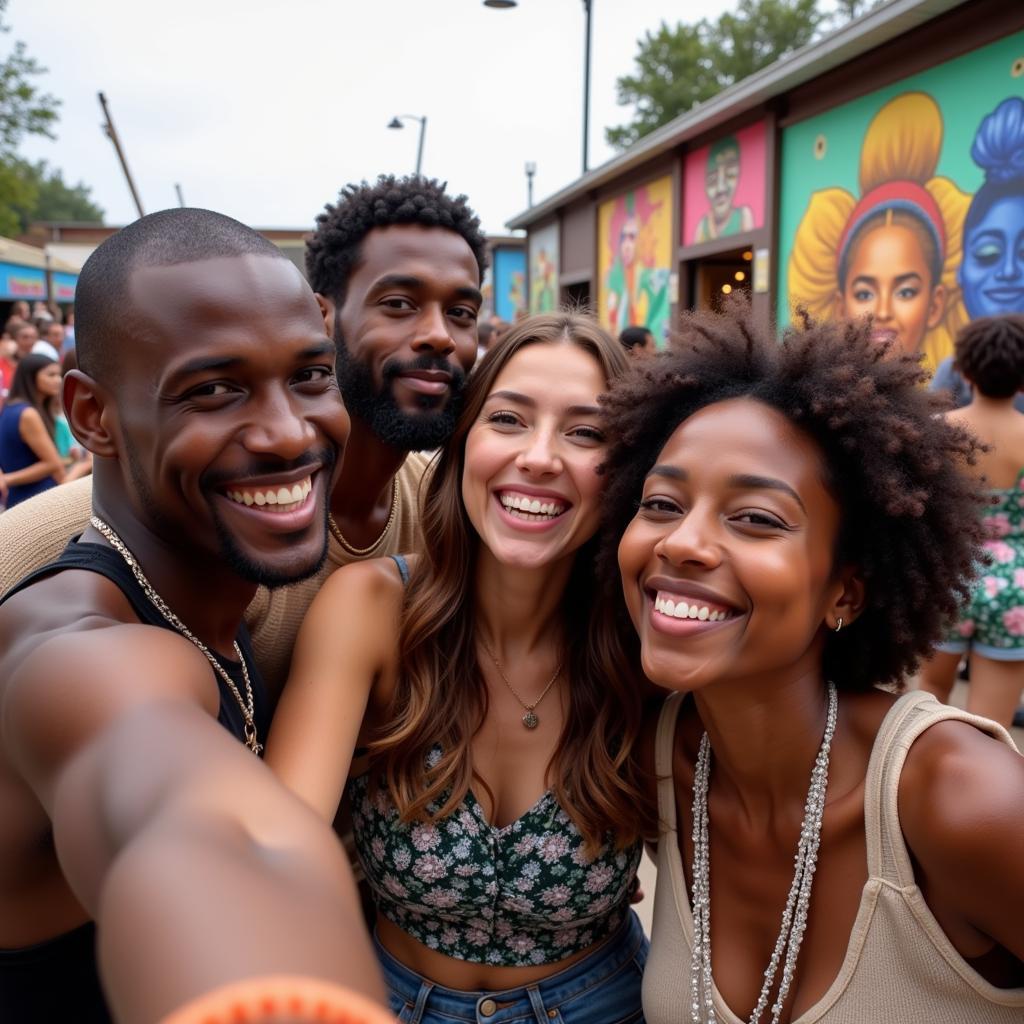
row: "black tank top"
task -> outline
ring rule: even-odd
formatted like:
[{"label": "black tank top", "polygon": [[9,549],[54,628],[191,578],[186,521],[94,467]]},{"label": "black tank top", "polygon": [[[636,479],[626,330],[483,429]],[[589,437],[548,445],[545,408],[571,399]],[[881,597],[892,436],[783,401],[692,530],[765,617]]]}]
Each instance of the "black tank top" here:
[{"label": "black tank top", "polygon": [[[78,1024],[111,1024],[111,1017],[101,990],[95,960],[95,925],[90,922],[68,933],[30,947],[0,951],[0,1021],[4,1024],[53,1024],[66,1021]],[[37,581],[68,569],[90,570],[111,580],[125,595],[141,623],[172,630],[149,600],[119,553],[105,546],[72,541],[55,561],[31,573],[0,600],[0,604]],[[243,623],[236,638],[247,665],[253,689],[256,727],[261,741],[265,741],[270,721],[270,708],[262,678],[255,667],[249,634]],[[218,721],[234,736],[244,743],[244,720],[237,701],[219,675],[214,673],[220,695]],[[244,697],[245,685],[240,663],[218,659]]]}]

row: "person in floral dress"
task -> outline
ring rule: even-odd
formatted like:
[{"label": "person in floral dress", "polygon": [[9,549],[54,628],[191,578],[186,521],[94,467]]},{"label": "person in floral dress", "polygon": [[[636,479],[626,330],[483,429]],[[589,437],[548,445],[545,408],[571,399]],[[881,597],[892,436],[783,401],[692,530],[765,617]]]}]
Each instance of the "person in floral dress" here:
[{"label": "person in floral dress", "polygon": [[1014,399],[1024,385],[1024,315],[976,319],[961,331],[956,341],[956,366],[974,388],[971,404],[946,414],[949,419],[969,428],[987,447],[974,468],[990,488],[992,504],[984,513],[986,564],[979,566],[970,601],[921,674],[921,687],[947,702],[960,658],[970,656],[969,710],[1009,727],[1024,687],[1024,416],[1014,408]]}]

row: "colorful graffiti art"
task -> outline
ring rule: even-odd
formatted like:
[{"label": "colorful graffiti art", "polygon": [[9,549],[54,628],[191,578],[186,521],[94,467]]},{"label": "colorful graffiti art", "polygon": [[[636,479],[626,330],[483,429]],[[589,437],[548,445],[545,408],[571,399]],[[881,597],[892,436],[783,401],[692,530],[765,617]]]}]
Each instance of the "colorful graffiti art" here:
[{"label": "colorful graffiti art", "polygon": [[669,282],[671,259],[672,178],[666,177],[634,189],[600,205],[598,213],[599,279],[599,317],[603,325],[615,334],[630,325],[646,326],[653,334],[659,347],[664,346],[669,322],[670,306]]},{"label": "colorful graffiti art", "polygon": [[552,312],[558,307],[559,301],[558,263],[559,259],[559,229],[556,222],[537,231],[531,231],[529,238],[529,311],[533,313]]},{"label": "colorful graffiti art", "polygon": [[910,353],[921,353],[929,371],[950,354],[957,330],[971,318],[1024,310],[1024,35],[1020,33],[786,130],[783,139],[780,239],[793,241],[781,254],[786,273],[780,284],[779,314],[801,306],[818,318],[872,316],[874,336]]},{"label": "colorful graffiti art", "polygon": [[526,309],[525,281],[526,275],[526,254],[522,248],[510,248],[500,247],[493,251],[493,309],[497,316],[509,322],[514,321],[518,313]]},{"label": "colorful graffiti art", "polygon": [[683,224],[682,236],[686,245],[697,244],[760,228],[764,225],[765,193],[766,132],[764,122],[758,122],[686,155],[684,171]]}]

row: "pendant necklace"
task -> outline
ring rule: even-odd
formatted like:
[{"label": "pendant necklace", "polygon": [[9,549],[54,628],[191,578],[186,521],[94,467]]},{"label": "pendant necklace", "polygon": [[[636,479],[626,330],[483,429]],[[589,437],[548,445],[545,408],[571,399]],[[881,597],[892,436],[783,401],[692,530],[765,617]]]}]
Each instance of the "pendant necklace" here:
[{"label": "pendant necklace", "polygon": [[525,702],[506,676],[496,656],[481,636],[480,642],[491,659],[505,684],[524,710],[521,720],[525,728],[529,730],[535,729],[539,723],[539,718],[534,711],[550,690],[560,675],[563,667],[563,662],[560,660],[553,675],[537,699],[530,703]]},{"label": "pendant necklace", "polygon": [[[796,963],[805,929],[813,879],[816,867],[828,780],[830,748],[837,720],[838,697],[835,685],[829,681],[827,718],[823,739],[812,770],[795,862],[795,872],[782,917],[781,929],[768,965],[757,1003],[748,1024],[760,1024],[781,961],[782,974],[776,999],[771,1006],[771,1024],[778,1024],[795,973]],[[708,794],[711,762],[710,739],[705,731],[701,739],[694,775],[692,817],[693,860],[691,901],[693,925],[693,944],[690,969],[691,1005],[690,1024],[716,1024],[711,963],[710,847],[709,838]]]},{"label": "pendant necklace", "polygon": [[259,743],[255,720],[254,695],[248,670],[237,641],[233,645],[236,656],[241,665],[246,693],[244,700],[236,684],[210,649],[188,629],[157,592],[143,572],[134,556],[114,530],[105,522],[95,515],[90,518],[91,525],[104,537],[124,560],[149,601],[170,625],[204,654],[217,674],[226,684],[239,706],[244,722],[245,745],[258,757],[264,747]]}]

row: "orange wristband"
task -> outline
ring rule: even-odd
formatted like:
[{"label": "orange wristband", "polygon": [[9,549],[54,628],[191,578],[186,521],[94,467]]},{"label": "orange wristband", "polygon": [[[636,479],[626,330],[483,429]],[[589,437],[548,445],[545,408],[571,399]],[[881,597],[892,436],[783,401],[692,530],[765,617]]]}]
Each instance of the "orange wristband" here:
[{"label": "orange wristband", "polygon": [[283,975],[258,977],[231,983],[198,997],[164,1018],[161,1024],[280,1024],[298,1022],[313,1024],[395,1024],[395,1018],[385,1009],[367,998],[339,985],[320,980],[298,976]]}]

